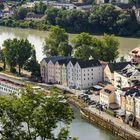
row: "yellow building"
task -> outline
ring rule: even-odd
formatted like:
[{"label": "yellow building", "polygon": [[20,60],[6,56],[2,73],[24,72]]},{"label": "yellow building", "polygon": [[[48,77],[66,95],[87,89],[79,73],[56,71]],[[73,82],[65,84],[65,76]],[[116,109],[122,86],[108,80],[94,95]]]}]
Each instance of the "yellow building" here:
[{"label": "yellow building", "polygon": [[107,107],[108,109],[110,105],[110,104],[115,102],[115,89],[113,85],[110,84],[106,86],[100,91],[100,104],[101,104]]}]

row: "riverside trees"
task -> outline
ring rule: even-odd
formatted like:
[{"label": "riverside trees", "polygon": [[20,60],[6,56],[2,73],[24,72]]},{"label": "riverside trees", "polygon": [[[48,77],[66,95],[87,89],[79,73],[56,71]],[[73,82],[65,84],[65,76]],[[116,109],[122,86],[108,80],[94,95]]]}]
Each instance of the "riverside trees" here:
[{"label": "riverside trees", "polygon": [[[98,59],[111,62],[112,60],[113,62],[118,55],[119,40],[118,42],[117,38],[113,35],[110,35],[104,34],[103,38],[101,39],[98,38],[90,35],[87,33],[83,33],[76,35],[70,42],[68,39],[68,34],[61,28],[57,26],[55,28],[54,26],[49,30],[49,34],[46,40],[46,41],[45,45],[43,49],[45,55],[50,56],[58,55],[67,56],[71,54],[77,58],[88,60],[91,56],[95,59]],[[69,47],[68,41],[71,45]],[[72,51],[73,49],[73,53]]]},{"label": "riverside trees", "polygon": [[[29,87],[24,89],[20,92],[20,97],[18,97],[12,94],[13,95],[4,96],[0,96],[0,120],[1,128],[0,135],[1,139],[8,140],[36,140],[40,138],[42,140],[50,139],[51,140],[67,140],[68,138],[68,127],[67,127],[71,122],[73,118],[73,112],[65,97],[57,95],[52,93],[52,95],[48,97],[43,94],[45,93],[38,92],[34,92],[32,88]],[[58,134],[54,134],[54,129],[56,129],[59,125],[59,123],[64,123],[63,128],[59,129]]]},{"label": "riverside trees", "polygon": [[48,55],[46,56],[62,55],[66,56],[71,55],[72,47],[69,45],[68,34],[65,32],[66,31],[58,26],[52,26],[50,29],[47,37],[45,43],[43,50],[44,54]]},{"label": "riverside trees", "polygon": [[21,73],[21,69],[28,59],[30,58],[32,49],[33,49],[33,47],[29,42],[26,38],[26,40],[22,39],[19,40],[15,38],[16,39],[10,40],[12,39],[9,39],[3,42],[5,43],[3,43],[4,49],[4,53],[5,59],[7,63],[10,67],[10,71],[13,72],[15,67],[17,66],[15,65],[18,65],[19,71],[19,76]]}]

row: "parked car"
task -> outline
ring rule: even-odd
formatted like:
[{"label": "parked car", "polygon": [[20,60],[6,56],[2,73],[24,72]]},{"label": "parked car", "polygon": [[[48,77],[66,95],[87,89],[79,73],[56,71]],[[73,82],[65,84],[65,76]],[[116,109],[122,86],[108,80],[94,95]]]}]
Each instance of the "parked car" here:
[{"label": "parked car", "polygon": [[91,105],[91,108],[96,108],[96,103],[95,105]]},{"label": "parked car", "polygon": [[81,94],[83,95],[79,95],[79,99],[89,98],[89,96],[85,94]]},{"label": "parked car", "polygon": [[93,100],[92,99],[89,103],[89,105],[96,105],[96,102]]}]

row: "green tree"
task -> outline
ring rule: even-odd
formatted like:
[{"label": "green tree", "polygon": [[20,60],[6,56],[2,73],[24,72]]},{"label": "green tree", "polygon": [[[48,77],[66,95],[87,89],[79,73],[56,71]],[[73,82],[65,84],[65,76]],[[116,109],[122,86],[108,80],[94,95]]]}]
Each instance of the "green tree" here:
[{"label": "green tree", "polygon": [[16,60],[19,70],[19,76],[21,73],[21,69],[25,64],[27,60],[31,57],[31,52],[33,48],[33,47],[29,42],[26,38],[26,40],[22,39],[19,40],[18,39],[16,45],[15,43],[16,47]]},{"label": "green tree", "polygon": [[3,70],[7,69],[6,68],[6,62],[4,53],[4,49],[0,49],[0,60],[3,64]]},{"label": "green tree", "polygon": [[35,3],[35,5],[33,9],[33,11],[37,14],[44,14],[47,8],[47,5],[40,1],[39,3]]},{"label": "green tree", "polygon": [[91,57],[91,50],[92,40],[92,36],[87,33],[82,33],[78,35],[72,40],[72,44],[74,48],[75,54],[73,55],[77,58],[86,59],[86,60],[89,59],[90,55]]},{"label": "green tree", "polygon": [[46,18],[47,16],[46,20],[52,25],[56,25],[56,20],[55,19],[58,15],[59,9],[52,7],[46,10]]},{"label": "green tree", "polygon": [[20,7],[14,16],[16,19],[20,20],[24,20],[27,14],[27,9],[23,7]]},{"label": "green tree", "polygon": [[103,37],[103,41],[104,45],[101,47],[100,54],[100,59],[105,61],[112,62],[116,59],[119,53],[118,50],[119,46],[119,42],[117,38],[113,35],[108,35],[106,33]]},{"label": "green tree", "polygon": [[[73,112],[65,97],[57,95],[52,93],[51,96],[47,97],[44,93],[36,92],[31,88],[27,87],[29,88],[26,88],[20,92],[20,97],[18,97],[12,94],[13,95],[4,96],[0,96],[0,115],[1,131],[0,135],[2,139],[9,140],[9,139],[14,140],[32,140],[32,139],[36,140],[39,138],[42,140],[48,139],[59,140],[68,140],[68,130],[66,126],[70,124],[73,118]],[[55,130],[62,121],[64,123],[64,127],[62,127],[59,131],[57,136],[54,135],[54,128]]]},{"label": "green tree", "polygon": [[13,72],[13,70],[17,63],[16,62],[16,51],[17,47],[16,49],[17,39],[12,39],[14,40],[9,39],[7,40],[5,40],[3,44],[4,48],[4,55],[7,63],[10,67],[10,71]]},{"label": "green tree", "polygon": [[4,5],[3,2],[0,2],[0,10],[3,10],[4,9]]},{"label": "green tree", "polygon": [[32,51],[32,53],[31,58],[27,61],[24,67],[24,69],[25,69],[31,72],[31,77],[36,79],[37,81],[40,77],[40,66],[36,59],[36,52],[34,48]]},{"label": "green tree", "polygon": [[91,25],[94,31],[99,32],[99,31],[101,32],[105,32],[116,33],[116,21],[119,13],[115,8],[113,5],[109,4],[104,4],[106,5],[96,6],[95,5],[93,12],[91,12],[89,18],[89,22]]},{"label": "green tree", "polygon": [[118,51],[119,43],[117,39],[114,35],[109,35],[105,34],[103,37],[103,39],[99,39],[90,35],[87,33],[82,33],[78,35],[72,40],[72,42],[74,49],[75,54],[73,55],[77,58],[80,58],[86,60],[88,60],[90,57],[91,55],[94,59],[98,59],[111,62],[112,61],[118,56]]},{"label": "green tree", "polygon": [[58,26],[54,26],[50,28],[48,35],[46,39],[46,40],[43,50],[44,54],[47,54],[45,55],[50,56],[59,55],[60,53],[59,51],[60,43],[65,42],[69,43],[68,42],[68,34],[65,32],[66,31]]},{"label": "green tree", "polygon": [[58,50],[60,55],[63,56],[71,56],[72,50],[72,46],[67,43],[69,42],[61,42],[59,45],[59,50]]},{"label": "green tree", "polygon": [[21,69],[26,62],[30,57],[31,55],[31,51],[33,47],[32,46],[26,38],[26,40],[22,39],[19,40],[15,38],[16,39],[10,40],[12,39],[9,39],[5,41],[4,42],[3,47],[4,45],[4,53],[6,60],[7,63],[10,67],[10,71],[12,72],[15,66],[18,65],[19,70],[19,74],[22,74],[20,73]]}]

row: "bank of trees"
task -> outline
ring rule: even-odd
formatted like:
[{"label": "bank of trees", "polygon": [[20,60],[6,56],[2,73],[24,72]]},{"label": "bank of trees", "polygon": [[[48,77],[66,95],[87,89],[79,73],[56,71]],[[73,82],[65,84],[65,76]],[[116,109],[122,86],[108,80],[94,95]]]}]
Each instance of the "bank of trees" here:
[{"label": "bank of trees", "polygon": [[[55,25],[57,25],[63,28],[68,32],[74,33],[87,32],[91,33],[102,34],[106,33],[113,34],[121,36],[140,36],[139,32],[140,32],[139,26],[140,28],[140,26],[137,22],[136,18],[135,13],[133,10],[125,11],[126,12],[117,10],[114,6],[110,4],[106,4],[98,6],[98,5],[93,6],[92,10],[89,12],[84,12],[76,10],[68,10],[64,8],[60,9],[55,8],[47,6],[41,2],[37,4],[36,4],[34,8],[30,10],[28,9],[22,8],[20,7],[15,14],[16,15],[7,19],[0,19],[0,25],[8,26],[13,27],[30,28],[42,30],[48,30],[50,26]],[[27,13],[28,12],[34,12],[37,14],[43,14],[47,18],[41,21],[34,21],[36,20],[27,21],[24,19]]]},{"label": "bank of trees", "polygon": [[[65,97],[57,95],[53,93],[49,97],[49,98],[44,95],[44,93],[37,92],[35,93],[32,88],[29,87],[24,89],[20,92],[20,97],[15,96],[14,94],[6,96],[0,96],[0,120],[1,128],[0,135],[1,139],[7,140],[11,139],[12,140],[35,140],[39,139],[44,140],[48,139],[53,140],[68,140],[69,138],[68,133],[69,135],[68,127],[67,127],[71,122],[73,118],[73,112]],[[59,127],[59,123],[64,123],[63,127],[57,131],[59,133],[55,133],[54,130],[55,129]],[[75,138],[72,140],[76,140]]]},{"label": "bank of trees", "polygon": [[115,36],[114,35],[110,35],[104,34],[103,38],[101,39],[98,38],[90,35],[91,34],[86,33],[82,33],[78,35],[77,35],[70,41],[68,40],[68,36],[65,30],[57,26],[53,26],[49,31],[49,34],[46,40],[46,42],[43,49],[44,54],[48,56],[60,55],[65,56],[69,56],[72,54],[74,57],[82,59],[87,60],[91,57],[95,59],[97,59],[111,62],[115,60],[117,58],[118,54],[119,42]]},{"label": "bank of trees", "polygon": [[84,32],[84,31],[92,33],[101,33],[99,34],[106,33],[111,33],[122,36],[130,36],[135,34],[139,28],[135,15],[134,11],[127,11],[129,12],[120,11],[116,10],[114,6],[110,4],[105,4],[107,5],[94,6],[91,12],[86,13],[81,11],[74,10],[70,10],[62,9],[51,8],[46,11],[46,21],[52,25],[58,25],[63,28],[67,30],[65,31],[77,33],[80,32]]}]

